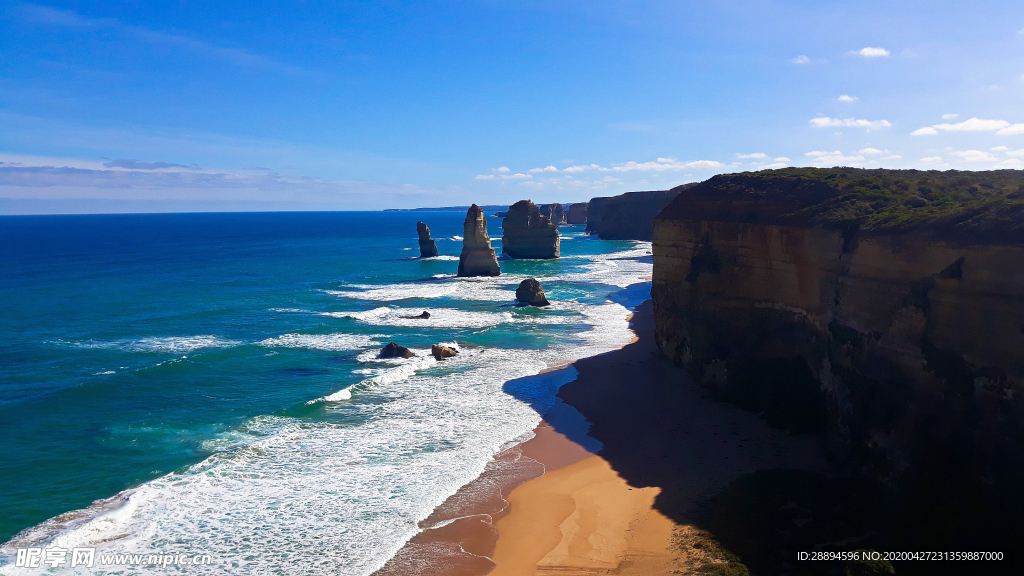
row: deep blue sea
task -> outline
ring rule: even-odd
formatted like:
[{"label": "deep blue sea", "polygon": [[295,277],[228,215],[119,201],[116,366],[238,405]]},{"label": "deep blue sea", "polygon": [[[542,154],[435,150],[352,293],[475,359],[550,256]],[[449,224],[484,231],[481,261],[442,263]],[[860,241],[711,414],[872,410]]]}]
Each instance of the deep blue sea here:
[{"label": "deep blue sea", "polygon": [[[464,214],[453,212],[333,212],[0,217],[0,543],[0,566],[12,562],[17,547],[56,545],[138,553],[173,551],[210,554],[214,561],[202,573],[370,574],[393,555],[437,505],[479,474],[497,452],[528,437],[572,368],[531,378],[550,367],[619,347],[629,341],[628,310],[649,295],[650,243],[598,240],[576,226],[562,226],[562,258],[550,261],[501,261],[502,277],[455,279]],[[540,279],[553,306],[543,309],[514,306],[514,288],[527,276]],[[442,256],[419,259],[415,221],[428,223]],[[415,350],[415,359],[381,360],[376,353],[391,340]],[[461,353],[440,363],[428,353],[433,343],[451,343]],[[490,233],[500,254],[500,218],[488,218]],[[174,566],[144,573],[176,572]],[[429,311],[428,320],[408,318]]]}]

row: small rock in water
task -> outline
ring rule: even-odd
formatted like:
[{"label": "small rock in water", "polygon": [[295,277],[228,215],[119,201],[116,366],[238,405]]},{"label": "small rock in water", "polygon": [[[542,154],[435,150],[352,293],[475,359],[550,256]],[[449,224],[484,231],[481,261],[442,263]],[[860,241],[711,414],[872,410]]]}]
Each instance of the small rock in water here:
[{"label": "small rock in water", "polygon": [[411,350],[394,342],[391,342],[381,350],[380,355],[381,358],[395,358],[393,357],[410,358],[416,356]]},{"label": "small rock in water", "polygon": [[409,319],[429,319],[431,316],[429,312],[425,311],[423,311],[420,315],[412,316],[405,316],[402,318]]},{"label": "small rock in water", "polygon": [[449,347],[437,344],[433,344],[431,348],[431,352],[435,359],[440,360],[445,358],[452,357],[458,354],[457,350]]},{"label": "small rock in water", "polygon": [[541,285],[536,279],[531,278],[522,281],[516,290],[516,299],[521,302],[534,306],[547,306],[550,304],[546,298],[544,291]]}]

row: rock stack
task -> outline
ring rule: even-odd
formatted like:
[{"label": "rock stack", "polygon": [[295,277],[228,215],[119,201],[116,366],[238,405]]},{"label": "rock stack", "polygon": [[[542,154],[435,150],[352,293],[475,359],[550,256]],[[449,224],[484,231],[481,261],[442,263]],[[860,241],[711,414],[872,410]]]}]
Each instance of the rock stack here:
[{"label": "rock stack", "polygon": [[579,203],[573,203],[568,207],[566,220],[567,224],[587,224],[588,202],[581,202]]},{"label": "rock stack", "polygon": [[430,236],[430,231],[427,225],[422,222],[417,222],[417,230],[419,238],[419,244],[421,257],[425,258],[438,256],[438,252],[435,241]]},{"label": "rock stack", "polygon": [[500,271],[495,252],[491,246],[483,211],[478,205],[474,204],[469,209],[464,223],[463,248],[461,252],[457,276],[470,276],[500,276]]},{"label": "rock stack", "polygon": [[548,218],[553,225],[558,226],[567,223],[564,207],[559,203],[555,203],[551,204],[543,205],[539,206],[541,214]]},{"label": "rock stack", "polygon": [[540,283],[534,278],[523,280],[516,290],[516,299],[520,302],[534,306],[547,306],[550,304],[547,300],[543,289]]},{"label": "rock stack", "polygon": [[436,360],[442,360],[446,358],[453,357],[458,354],[457,350],[453,348],[439,344],[433,344],[430,351]]},{"label": "rock stack", "polygon": [[547,217],[541,214],[539,208],[529,200],[521,200],[510,207],[508,215],[502,221],[503,233],[503,252],[513,258],[522,259],[545,259],[558,258],[560,254],[560,240],[557,228],[550,221]]},{"label": "rock stack", "polygon": [[403,358],[410,358],[416,355],[409,349],[394,342],[389,342],[389,344],[382,349],[379,354],[379,358],[394,358],[398,357]]}]

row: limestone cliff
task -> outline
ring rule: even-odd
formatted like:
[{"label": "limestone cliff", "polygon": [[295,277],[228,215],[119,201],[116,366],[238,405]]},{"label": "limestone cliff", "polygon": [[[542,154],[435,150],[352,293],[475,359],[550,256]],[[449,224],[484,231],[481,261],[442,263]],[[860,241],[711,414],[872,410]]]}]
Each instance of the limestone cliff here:
[{"label": "limestone cliff", "polygon": [[501,275],[495,252],[490,243],[485,216],[482,209],[474,203],[468,210],[464,223],[463,248],[460,257],[457,276],[496,276]]},{"label": "limestone cliff", "polygon": [[691,371],[716,397],[764,414],[769,423],[792,432],[823,432],[830,454],[848,470],[865,473],[895,485],[934,487],[937,473],[946,481],[995,493],[1024,479],[1024,177],[1013,171],[973,173],[837,169],[788,169],[716,177],[681,192],[657,218],[653,241],[654,265],[652,294],[656,316],[656,340],[663,353]]},{"label": "limestone cliff", "polygon": [[566,218],[566,223],[578,225],[581,224],[587,224],[588,220],[587,216],[588,212],[588,203],[586,202],[572,203],[568,208]]},{"label": "limestone cliff", "polygon": [[421,256],[425,258],[438,256],[438,252],[435,241],[431,239],[429,227],[424,222],[417,222],[418,239]]},{"label": "limestone cliff", "polygon": [[560,238],[557,228],[542,214],[537,206],[529,200],[521,200],[510,207],[508,214],[502,221],[503,234],[502,243],[502,251],[513,258],[522,259],[545,259],[558,258],[560,254]]},{"label": "limestone cliff", "polygon": [[631,192],[611,197],[599,197],[591,199],[587,208],[587,230],[605,239],[621,239],[652,240],[655,218],[681,191],[693,185],[687,184],[665,191]]}]

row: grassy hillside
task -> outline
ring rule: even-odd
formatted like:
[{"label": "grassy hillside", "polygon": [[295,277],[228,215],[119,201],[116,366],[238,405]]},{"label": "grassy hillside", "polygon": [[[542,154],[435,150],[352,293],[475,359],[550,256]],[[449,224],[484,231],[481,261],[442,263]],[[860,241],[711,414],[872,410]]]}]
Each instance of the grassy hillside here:
[{"label": "grassy hillside", "polygon": [[934,171],[838,168],[786,168],[776,170],[720,175],[682,192],[660,217],[687,219],[710,219],[802,225],[820,225],[828,228],[851,229],[883,234],[925,231],[938,238],[991,243],[1024,243],[1024,171],[1006,170],[977,172],[963,171]]}]

